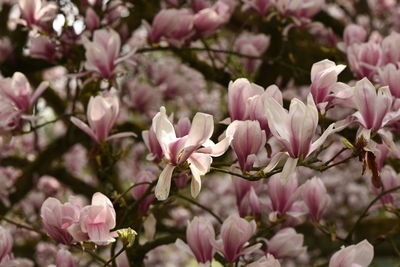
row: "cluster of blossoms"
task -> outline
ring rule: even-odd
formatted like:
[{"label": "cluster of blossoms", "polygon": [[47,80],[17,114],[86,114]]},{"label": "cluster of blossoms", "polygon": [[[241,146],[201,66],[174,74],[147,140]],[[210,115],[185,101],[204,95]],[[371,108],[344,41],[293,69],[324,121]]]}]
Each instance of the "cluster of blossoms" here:
[{"label": "cluster of blossoms", "polygon": [[92,266],[191,266],[195,261],[201,266],[244,266],[253,267],[306,266],[357,267],[393,265],[398,261],[400,201],[400,134],[400,5],[396,1],[316,0],[156,0],[136,1],[114,0],[55,1],[45,0],[0,0],[0,181],[0,267],[50,266],[63,267]]}]

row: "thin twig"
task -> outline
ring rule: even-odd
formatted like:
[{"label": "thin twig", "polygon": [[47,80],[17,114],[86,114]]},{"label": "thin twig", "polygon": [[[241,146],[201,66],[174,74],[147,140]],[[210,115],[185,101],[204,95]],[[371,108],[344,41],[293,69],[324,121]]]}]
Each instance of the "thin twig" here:
[{"label": "thin twig", "polygon": [[208,212],[209,213],[221,224],[223,223],[222,219],[220,219],[218,215],[216,215],[213,211],[201,204],[189,198],[179,194],[176,195],[176,196],[193,204]]},{"label": "thin twig", "polygon": [[136,183],[132,185],[128,188],[122,193],[113,201],[113,205],[114,205],[126,194],[135,187],[141,185],[145,185],[145,184],[149,185],[153,183],[151,182],[138,182],[140,183]]},{"label": "thin twig", "polygon": [[126,247],[124,245],[114,256],[104,263],[103,267],[106,267],[107,266],[112,262],[121,254],[125,251]]},{"label": "thin twig", "polygon": [[346,242],[349,242],[355,230],[360,223],[364,217],[366,217],[369,210],[376,202],[380,200],[380,198],[387,194],[394,192],[400,189],[400,186],[396,186],[386,191],[381,192],[378,196],[374,198],[364,210],[355,223],[352,228],[349,232],[345,239]]},{"label": "thin twig", "polygon": [[21,228],[31,231],[35,232],[42,235],[46,235],[46,234],[38,229],[36,229],[32,227],[31,226],[16,222],[10,219],[3,216],[0,218],[0,220],[1,220],[5,221],[18,227]]},{"label": "thin twig", "polygon": [[[248,55],[233,51],[220,49],[211,48],[195,47],[181,47],[183,48],[179,48],[179,50],[196,51],[202,51],[218,53],[222,53],[251,59],[262,59],[262,57],[260,56],[254,56]],[[139,49],[136,52],[137,54],[142,53],[154,52],[159,51],[172,51],[177,49],[178,48],[166,46],[164,47],[150,47]]]}]

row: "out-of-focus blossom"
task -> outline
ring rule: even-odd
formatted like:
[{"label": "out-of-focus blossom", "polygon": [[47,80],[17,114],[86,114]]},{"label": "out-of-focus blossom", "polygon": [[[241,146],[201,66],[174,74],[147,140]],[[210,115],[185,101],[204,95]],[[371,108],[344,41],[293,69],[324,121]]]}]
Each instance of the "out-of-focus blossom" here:
[{"label": "out-of-focus blossom", "polygon": [[352,71],[353,71],[357,78],[362,79],[360,78],[366,77],[371,80],[376,73],[377,67],[381,66],[383,58],[383,54],[380,45],[374,42],[370,41],[366,43],[356,43],[348,47],[347,54],[350,67]]},{"label": "out-of-focus blossom", "polygon": [[400,50],[398,49],[398,45],[400,41],[400,34],[396,32],[392,32],[391,34],[383,39],[381,44],[383,56],[383,64],[392,63],[396,64],[396,63],[400,61]]},{"label": "out-of-focus blossom", "polygon": [[213,227],[211,223],[206,219],[202,217],[195,217],[188,225],[186,231],[186,237],[187,245],[180,240],[177,240],[176,245],[181,249],[188,252],[194,256],[199,263],[208,264],[212,262],[213,257],[215,253],[215,249],[213,245],[215,244],[215,232]]},{"label": "out-of-focus blossom", "polygon": [[380,85],[385,86],[389,86],[390,91],[393,96],[397,98],[400,98],[400,71],[399,66],[397,63],[396,65],[389,63],[378,70],[378,78]]},{"label": "out-of-focus blossom", "polygon": [[319,221],[326,211],[328,207],[331,202],[331,198],[328,193],[321,179],[317,177],[314,177],[309,180],[307,180],[305,184],[301,186],[302,197],[304,201],[307,206],[311,216],[315,221]]},{"label": "out-of-focus blossom", "polygon": [[[152,172],[148,171],[140,171],[135,177],[135,183],[140,183],[149,182],[149,183],[157,179],[156,178],[156,177]],[[143,196],[148,189],[150,185],[148,184],[142,184],[144,185],[139,185],[135,186],[132,190],[132,194],[135,199],[138,200]],[[154,194],[150,194],[143,199],[140,204],[140,209],[144,212],[146,212],[151,204],[155,197]]]},{"label": "out-of-focus blossom", "polygon": [[93,9],[93,8],[90,7],[86,9],[85,19],[85,23],[87,28],[89,31],[93,31],[98,28],[100,27],[100,19],[97,14]]},{"label": "out-of-focus blossom", "polygon": [[229,262],[235,262],[239,256],[248,254],[260,248],[261,244],[257,244],[247,248],[243,249],[247,243],[254,234],[256,230],[256,225],[254,221],[249,222],[246,220],[241,218],[235,214],[231,214],[224,222],[221,228],[221,238],[220,242],[222,242],[221,246],[218,248],[224,255],[225,259]]},{"label": "out-of-focus blossom", "polygon": [[183,9],[162,9],[154,18],[149,34],[149,38],[152,43],[156,43],[160,41],[162,37],[166,38],[168,41],[174,45],[179,46],[189,39],[194,33],[194,15],[187,10]]},{"label": "out-of-focus blossom", "polygon": [[253,34],[244,33],[236,40],[234,46],[234,50],[241,54],[246,55],[242,57],[240,59],[242,63],[245,67],[248,73],[254,73],[261,64],[262,60],[258,59],[246,58],[245,56],[258,57],[262,56],[267,49],[270,43],[270,37],[263,34],[251,35]]},{"label": "out-of-focus blossom", "polygon": [[271,202],[271,210],[278,213],[278,214],[282,215],[289,211],[294,203],[298,197],[298,184],[296,176],[292,178],[286,183],[283,182],[278,175],[274,175],[269,179],[268,184],[267,190],[268,196]]},{"label": "out-of-focus blossom", "polygon": [[239,215],[242,217],[249,216],[258,217],[261,213],[261,201],[258,194],[262,191],[262,183],[259,181],[250,181],[237,177],[233,177],[233,181],[235,192],[236,197],[236,201],[239,211]]},{"label": "out-of-focus blossom", "polygon": [[271,239],[267,241],[267,252],[273,255],[276,259],[289,258],[293,258],[298,256],[307,250],[303,245],[304,236],[301,234],[296,233],[295,229],[291,228],[284,228],[276,233]]},{"label": "out-of-focus blossom", "polygon": [[18,4],[20,9],[22,20],[21,22],[27,26],[31,27],[33,26],[37,26],[47,30],[51,24],[51,22],[56,16],[57,9],[58,9],[56,4],[52,2],[48,3],[43,0],[19,0]]},{"label": "out-of-focus blossom", "polygon": [[265,132],[260,128],[260,124],[256,121],[234,121],[228,126],[226,134],[233,137],[231,144],[236,155],[238,159],[239,164],[243,172],[246,172],[251,170],[256,159],[257,153],[264,147],[266,140]]},{"label": "out-of-focus blossom", "polygon": [[[383,167],[380,173],[380,176],[383,187],[381,188],[376,188],[376,187],[372,185],[372,191],[377,195],[378,195],[384,191],[386,191],[396,187],[400,185],[400,177],[391,166],[386,166],[384,167]],[[380,200],[382,204],[395,204],[395,194],[393,193],[389,193],[380,197]]]},{"label": "out-of-focus blossom", "polygon": [[37,186],[40,191],[45,193],[46,196],[50,196],[55,194],[60,188],[61,185],[60,184],[55,178],[48,176],[42,176],[39,181]]},{"label": "out-of-focus blossom", "polygon": [[345,69],[346,65],[337,65],[333,62],[329,60],[323,60],[316,63],[314,63],[311,69],[311,82],[312,82],[310,91],[317,106],[320,110],[324,111],[328,109],[332,105],[332,101],[336,98],[335,93],[331,91],[333,91],[337,88],[341,89],[342,85],[338,85],[337,80],[339,74]]},{"label": "out-of-focus blossom", "polygon": [[98,245],[106,245],[110,243],[115,241],[115,237],[117,237],[117,232],[110,232],[116,225],[116,216],[115,211],[111,202],[106,196],[98,192],[93,195],[91,205],[85,207],[81,210],[80,219],[80,226],[83,233],[87,233],[90,241]]},{"label": "out-of-focus blossom", "polygon": [[325,0],[280,0],[275,2],[275,5],[278,10],[285,15],[291,15],[297,18],[301,19],[305,19],[313,17],[314,15],[318,13],[325,4]]},{"label": "out-of-focus blossom", "polygon": [[334,129],[335,123],[331,124],[317,140],[313,142],[314,137],[318,124],[318,112],[311,94],[309,94],[307,98],[307,105],[298,99],[293,97],[288,111],[281,106],[275,99],[271,98],[266,99],[265,104],[265,108],[270,129],[275,138],[285,147],[290,157],[286,162],[282,174],[282,179],[285,180],[292,174],[297,164],[298,158],[302,157],[305,158],[322,145],[328,136],[336,130]]},{"label": "out-of-focus blossom", "polygon": [[209,35],[213,33],[224,24],[227,22],[230,16],[230,8],[227,4],[222,1],[217,1],[212,7],[206,8],[199,11],[194,17],[194,27],[204,35]]},{"label": "out-of-focus blossom", "polygon": [[36,101],[47,87],[49,82],[42,82],[34,92],[30,84],[25,75],[19,72],[15,72],[12,77],[13,78],[8,78],[0,79],[0,94],[4,97],[12,101],[19,110],[24,113],[28,111],[28,110]]},{"label": "out-of-focus blossom", "polygon": [[69,203],[61,204],[59,200],[54,198],[48,198],[43,202],[40,213],[46,233],[52,238],[64,244],[70,244],[73,242],[73,238],[67,229],[74,223],[78,222],[79,218],[79,208]]},{"label": "out-of-focus blossom", "polygon": [[273,255],[269,254],[266,254],[268,255],[262,257],[258,260],[255,262],[246,265],[246,267],[281,267],[279,260],[275,259]]},{"label": "out-of-focus blossom", "polygon": [[36,263],[40,266],[50,266],[55,260],[57,252],[57,248],[55,244],[48,242],[40,241],[36,246],[35,255],[35,259]]},{"label": "out-of-focus blossom", "polygon": [[29,46],[29,53],[31,57],[36,58],[42,59],[50,61],[54,61],[57,57],[57,52],[55,44],[47,37],[45,36],[39,36],[31,38],[31,42]]},{"label": "out-of-focus blossom", "polygon": [[127,95],[124,99],[125,102],[135,110],[153,116],[158,109],[160,105],[162,98],[160,95],[159,91],[154,90],[154,87],[146,83],[139,82],[138,79],[133,79],[128,82],[127,87]]},{"label": "out-of-focus blossom", "polygon": [[9,38],[5,36],[0,38],[0,64],[1,64],[9,59],[11,59],[13,56],[13,48],[11,42]]},{"label": "out-of-focus blossom", "polygon": [[367,33],[365,29],[361,26],[356,24],[349,24],[351,25],[347,25],[344,31],[343,36],[344,46],[345,46],[343,50],[345,50],[345,49],[353,44],[361,43],[365,42],[367,37]]},{"label": "out-of-focus blossom", "polygon": [[124,132],[109,136],[110,131],[112,130],[118,117],[120,108],[119,99],[117,95],[111,93],[104,96],[99,96],[91,97],[88,104],[87,113],[88,125],[79,119],[75,117],[71,117],[71,122],[75,124],[79,128],[91,137],[95,142],[100,143],[108,140],[125,137],[131,136],[135,136],[135,134],[130,132]]},{"label": "out-of-focus blossom", "polygon": [[359,243],[355,245],[351,245],[347,247],[343,247],[332,256],[329,262],[329,267],[350,267],[354,266],[365,267],[369,266],[373,259],[374,255],[374,247],[366,240],[364,240]]},{"label": "out-of-focus blossom", "polygon": [[4,227],[0,226],[0,267],[3,260],[8,258],[11,257],[12,253],[13,239],[10,232],[6,229]]},{"label": "out-of-focus blossom", "polygon": [[47,87],[49,82],[42,82],[34,92],[25,75],[19,72],[15,72],[12,78],[6,78],[0,79],[0,129],[0,134],[4,137],[10,137],[13,130],[21,129],[24,119],[28,119],[28,117],[23,118],[29,110]]},{"label": "out-of-focus blossom", "polygon": [[177,137],[174,127],[167,117],[165,108],[161,106],[160,111],[153,119],[152,127],[156,135],[158,141],[164,153],[164,157],[168,160],[168,164],[161,173],[155,191],[156,197],[160,200],[164,200],[168,197],[170,189],[172,175],[175,168],[188,161],[192,175],[191,190],[192,197],[196,197],[200,191],[201,187],[201,175],[208,173],[212,160],[212,156],[220,156],[226,151],[232,138],[230,135],[226,137],[215,145],[210,139],[214,129],[213,116],[203,113],[197,113],[193,119],[192,125],[188,134],[182,137]]},{"label": "out-of-focus blossom", "polygon": [[197,13],[203,9],[211,7],[211,2],[208,0],[191,0],[191,7],[193,10],[193,11]]},{"label": "out-of-focus blossom", "polygon": [[109,79],[113,77],[115,73],[116,69],[118,63],[122,61],[125,58],[118,58],[120,53],[121,41],[120,37],[118,33],[112,29],[99,29],[94,32],[93,37],[93,41],[89,41],[87,38],[83,40],[83,43],[86,51],[85,54],[86,58],[85,67],[88,71],[94,72],[98,74],[103,78]]},{"label": "out-of-focus blossom", "polygon": [[56,259],[55,264],[56,262],[56,267],[73,267],[75,266],[72,255],[67,249],[62,248],[57,252]]},{"label": "out-of-focus blossom", "polygon": [[273,0],[246,0],[244,8],[247,9],[247,8],[251,8],[258,12],[260,15],[264,16],[266,15],[269,8],[273,6],[274,2]]}]

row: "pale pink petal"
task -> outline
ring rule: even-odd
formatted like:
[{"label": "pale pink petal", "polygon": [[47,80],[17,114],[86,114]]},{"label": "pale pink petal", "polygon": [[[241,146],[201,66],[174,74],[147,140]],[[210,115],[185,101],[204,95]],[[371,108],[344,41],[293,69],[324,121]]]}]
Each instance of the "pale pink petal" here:
[{"label": "pale pink petal", "polygon": [[167,165],[161,173],[158,180],[155,190],[155,195],[158,200],[166,200],[168,197],[170,191],[171,181],[172,175],[175,168],[176,167],[170,164],[167,164]]}]

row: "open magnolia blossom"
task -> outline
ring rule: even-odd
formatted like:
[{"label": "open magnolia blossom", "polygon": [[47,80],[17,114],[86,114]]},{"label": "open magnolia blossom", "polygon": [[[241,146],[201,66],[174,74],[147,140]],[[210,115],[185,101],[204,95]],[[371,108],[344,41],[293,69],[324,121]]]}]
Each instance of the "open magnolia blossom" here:
[{"label": "open magnolia blossom", "polygon": [[32,27],[33,26],[40,26],[42,29],[45,23],[50,23],[56,16],[57,9],[57,5],[51,2],[47,3],[46,1],[38,0],[19,0],[18,3],[21,14],[22,19],[20,20],[21,24]]},{"label": "open magnolia blossom", "polygon": [[9,139],[12,131],[21,129],[24,121],[37,119],[36,117],[30,116],[29,111],[49,85],[48,81],[41,82],[34,92],[32,87],[24,74],[16,71],[11,78],[4,78],[0,79],[0,135]]},{"label": "open magnolia blossom", "polygon": [[0,267],[79,267],[189,266],[268,267],[305,266],[358,267],[390,265],[398,260],[400,239],[400,151],[400,0],[137,0],[0,0]]},{"label": "open magnolia blossom", "polygon": [[[353,114],[355,121],[361,126],[357,135],[358,138],[362,137],[371,143],[371,134],[374,132],[380,135],[384,144],[389,148],[389,150],[399,156],[400,152],[393,140],[391,133],[383,129],[389,123],[397,120],[400,116],[400,109],[393,110],[393,98],[388,86],[380,87],[377,91],[374,86],[367,78],[364,78],[357,82],[354,89],[353,104],[358,111]],[[374,147],[374,144],[370,144],[369,147]]]},{"label": "open magnolia blossom", "polygon": [[310,91],[317,106],[319,110],[323,113],[332,106],[334,100],[338,98],[342,98],[341,96],[343,89],[349,89],[346,91],[350,91],[350,87],[345,84],[337,82],[338,75],[347,67],[344,65],[337,65],[333,62],[325,59],[321,61],[314,64],[311,69],[311,79],[312,83],[311,86]]},{"label": "open magnolia blossom", "polygon": [[113,139],[127,137],[131,136],[135,136],[135,134],[131,132],[124,132],[109,136],[110,132],[114,126],[119,114],[119,97],[113,94],[110,94],[105,96],[96,96],[90,98],[87,110],[87,117],[89,125],[88,125],[79,119],[75,117],[71,117],[71,122],[75,124],[79,128],[89,135],[96,143],[99,143]]},{"label": "open magnolia blossom", "polygon": [[132,50],[127,54],[119,58],[121,47],[121,39],[119,35],[115,30],[111,29],[99,29],[94,32],[92,41],[90,41],[84,36],[83,42],[86,51],[85,54],[87,60],[85,63],[85,67],[89,72],[93,72],[97,73],[100,77],[108,79],[113,77],[115,74],[117,65],[123,61],[128,59],[136,50]]},{"label": "open magnolia blossom", "polygon": [[161,107],[160,110],[153,119],[152,127],[155,133],[164,155],[168,162],[166,166],[159,176],[155,191],[156,199],[163,200],[167,199],[170,190],[172,175],[175,168],[187,162],[192,173],[191,190],[192,197],[196,197],[199,193],[201,188],[201,176],[206,174],[209,170],[212,161],[212,157],[216,157],[222,155],[228,148],[232,139],[232,136],[227,136],[215,145],[210,139],[214,129],[214,122],[212,116],[204,113],[199,112],[194,116],[190,130],[188,134],[181,137],[177,137],[174,127],[168,118],[164,107]]},{"label": "open magnolia blossom", "polygon": [[54,198],[48,198],[43,204],[41,208],[41,217],[47,234],[54,239],[64,244],[70,244],[83,241],[89,241],[99,245],[106,245],[114,241],[117,236],[117,232],[110,232],[116,225],[116,215],[112,202],[103,194],[98,192],[93,195],[91,204],[84,207],[72,197],[67,203],[61,204],[59,200]]},{"label": "open magnolia blossom", "polygon": [[[304,159],[321,146],[329,135],[335,132],[335,125],[333,122],[317,140],[313,141],[318,125],[318,111],[311,94],[309,94],[307,98],[307,105],[298,99],[296,98],[292,99],[289,109],[289,111],[287,110],[273,98],[267,98],[265,102],[265,111],[267,115],[269,126],[272,134],[285,148],[289,157],[285,164],[282,173],[282,178],[285,182],[293,172],[296,167],[299,158]],[[279,152],[273,157],[278,158],[282,157],[282,153]],[[273,158],[270,162],[276,162]],[[265,171],[269,170],[271,168],[267,167]]]},{"label": "open magnolia blossom", "polygon": [[329,267],[348,267],[353,266],[362,267],[366,267],[370,265],[374,256],[374,248],[366,239],[357,244],[346,247],[343,247],[332,256],[329,262]]}]

